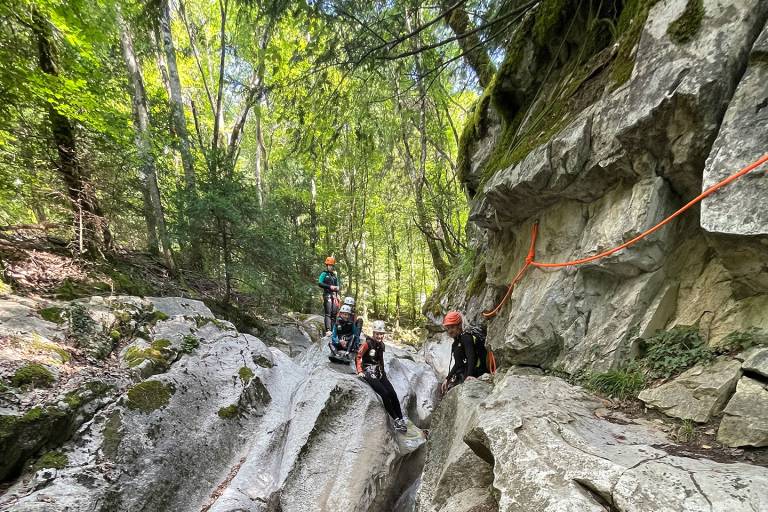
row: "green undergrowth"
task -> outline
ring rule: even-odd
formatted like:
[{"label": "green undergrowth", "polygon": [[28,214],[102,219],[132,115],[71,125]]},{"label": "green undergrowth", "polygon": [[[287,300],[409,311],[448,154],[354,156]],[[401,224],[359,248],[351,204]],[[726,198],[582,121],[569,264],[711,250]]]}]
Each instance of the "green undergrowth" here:
[{"label": "green undergrowth", "polygon": [[688,0],[685,9],[678,19],[671,23],[668,28],[667,33],[672,41],[678,44],[684,44],[690,42],[697,34],[701,26],[705,14],[705,10],[703,0]]},{"label": "green undergrowth", "polygon": [[41,308],[38,312],[44,320],[58,324],[64,323],[65,319],[63,313],[64,313],[64,309],[60,307],[50,307],[46,308]]},{"label": "green undergrowth", "polygon": [[585,387],[595,392],[621,400],[624,400],[635,397],[645,387],[647,380],[643,369],[633,362],[622,368],[605,372],[588,374],[584,380]]},{"label": "green undergrowth", "polygon": [[191,334],[187,334],[182,337],[181,352],[187,354],[191,353],[199,347],[201,339]]},{"label": "green undergrowth", "polygon": [[591,390],[596,393],[621,400],[636,398],[638,393],[654,381],[667,380],[675,377],[694,366],[711,363],[716,357],[724,355],[733,355],[755,346],[768,346],[768,332],[762,329],[754,328],[733,332],[726,336],[717,347],[710,347],[702,335],[697,325],[680,325],[665,331],[661,331],[646,339],[640,340],[641,352],[638,358],[619,368],[603,372],[582,371],[571,375],[561,367],[552,368],[548,373]]},{"label": "green undergrowth", "polygon": [[145,381],[135,385],[128,390],[126,405],[129,409],[148,413],[168,405],[171,397],[175,391],[173,385],[157,381]]}]

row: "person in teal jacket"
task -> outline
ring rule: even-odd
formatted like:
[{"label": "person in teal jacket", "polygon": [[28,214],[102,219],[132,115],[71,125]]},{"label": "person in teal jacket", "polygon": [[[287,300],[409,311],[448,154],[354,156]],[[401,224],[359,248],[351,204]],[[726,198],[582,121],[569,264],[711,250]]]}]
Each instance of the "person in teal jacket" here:
[{"label": "person in teal jacket", "polygon": [[324,320],[326,335],[330,335],[335,322],[339,307],[339,290],[341,285],[341,281],[335,271],[335,265],[336,261],[334,257],[330,256],[325,259],[326,270],[321,273],[318,280],[318,284],[323,290]]}]

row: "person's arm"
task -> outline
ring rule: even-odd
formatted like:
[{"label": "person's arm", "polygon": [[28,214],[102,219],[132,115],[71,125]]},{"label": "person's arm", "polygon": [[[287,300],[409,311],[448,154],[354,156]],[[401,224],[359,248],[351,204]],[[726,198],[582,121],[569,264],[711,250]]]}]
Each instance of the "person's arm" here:
[{"label": "person's arm", "polygon": [[331,336],[333,344],[336,345],[338,344],[337,324],[335,322],[332,328],[332,332]]},{"label": "person's arm", "polygon": [[474,348],[474,340],[472,336],[468,334],[462,334],[460,339],[465,353],[467,368],[466,367],[465,377],[476,377],[476,356]]},{"label": "person's arm", "polygon": [[366,339],[361,346],[356,355],[355,362],[356,367],[356,371],[358,375],[363,373],[362,360],[364,353],[367,353],[369,347]]}]

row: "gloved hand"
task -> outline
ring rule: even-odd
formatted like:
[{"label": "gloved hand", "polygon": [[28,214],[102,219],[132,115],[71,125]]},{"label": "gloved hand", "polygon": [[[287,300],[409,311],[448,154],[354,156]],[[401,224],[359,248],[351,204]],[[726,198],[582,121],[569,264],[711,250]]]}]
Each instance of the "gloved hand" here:
[{"label": "gloved hand", "polygon": [[357,376],[361,378],[364,378],[365,374],[364,372],[360,372],[356,374],[358,375]]}]

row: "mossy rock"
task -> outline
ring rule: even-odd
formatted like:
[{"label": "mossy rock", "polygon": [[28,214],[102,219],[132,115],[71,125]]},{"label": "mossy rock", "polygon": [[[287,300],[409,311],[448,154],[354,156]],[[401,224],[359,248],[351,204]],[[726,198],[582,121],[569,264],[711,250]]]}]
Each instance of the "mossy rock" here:
[{"label": "mossy rock", "polygon": [[229,406],[220,408],[217,414],[220,418],[225,419],[233,419],[239,417],[239,410],[238,405],[234,404]]},{"label": "mossy rock", "polygon": [[129,347],[126,352],[125,357],[126,362],[129,368],[134,368],[140,365],[146,361],[150,361],[156,371],[162,372],[167,370],[172,363],[175,352],[171,349],[172,341],[165,339],[160,339],[152,342],[150,346],[146,348],[135,347]]},{"label": "mossy rock", "polygon": [[253,378],[255,374],[250,368],[244,366],[239,369],[238,373],[239,377],[243,383],[243,384],[247,384]]},{"label": "mossy rock", "polygon": [[24,467],[27,460],[36,453],[44,446],[51,446],[58,445],[70,436],[75,426],[73,422],[73,414],[55,407],[36,407],[21,415],[0,415],[0,451],[3,455],[0,459],[0,481],[5,481],[18,475]]},{"label": "mossy rock", "polygon": [[18,368],[11,378],[11,384],[15,387],[37,387],[35,388],[49,387],[54,383],[55,379],[54,375],[46,368],[42,364],[32,363]]},{"label": "mossy rock", "polygon": [[267,358],[260,354],[258,354],[253,356],[253,362],[259,366],[266,368],[271,368],[274,366],[272,362]]},{"label": "mossy rock", "polygon": [[71,409],[76,409],[88,403],[97,398],[104,396],[110,391],[114,389],[114,386],[101,381],[89,381],[78,389],[66,393],[64,397],[64,401]]},{"label": "mossy rock", "polygon": [[667,32],[671,40],[677,44],[684,44],[690,42],[697,34],[701,26],[705,14],[705,10],[703,0],[688,0],[684,11],[681,16],[669,25]]},{"label": "mossy rock", "polygon": [[60,307],[48,307],[48,308],[39,309],[38,313],[44,320],[58,324],[64,323],[65,319],[63,313],[64,313],[64,309]]},{"label": "mossy rock", "polygon": [[122,424],[122,416],[119,410],[115,410],[106,421],[102,430],[103,441],[102,446],[103,453],[110,459],[114,461],[117,457],[118,451],[123,438],[123,435],[121,430]]},{"label": "mossy rock", "polygon": [[175,391],[173,385],[157,381],[145,381],[135,385],[128,390],[126,406],[130,409],[148,413],[168,405],[171,397]]},{"label": "mossy rock", "polygon": [[110,267],[106,272],[108,276],[112,279],[115,291],[127,294],[127,295],[143,297],[153,295],[153,288],[151,284],[146,282],[141,279],[120,271]]},{"label": "mossy rock", "polygon": [[66,455],[58,451],[51,451],[45,453],[38,458],[32,466],[32,470],[36,471],[47,468],[63,469],[69,461]]},{"label": "mossy rock", "polygon": [[70,278],[66,278],[54,289],[53,294],[58,299],[69,301],[100,294],[111,291],[111,287],[108,283],[98,282],[78,281]]}]

